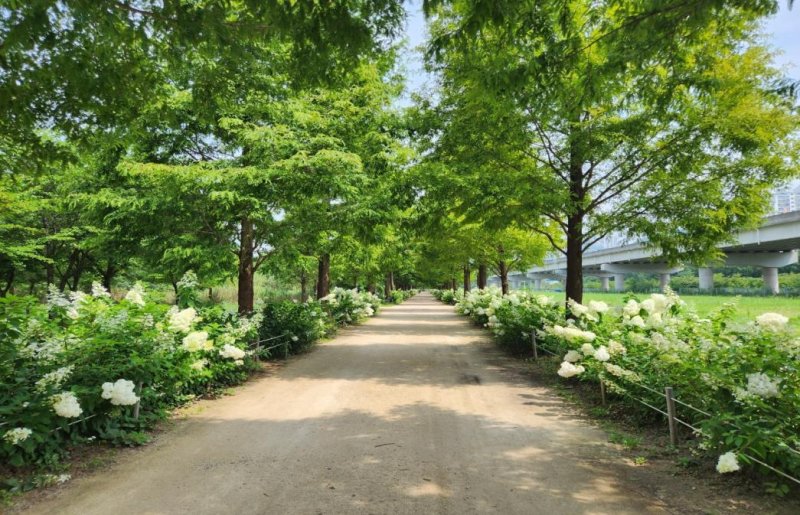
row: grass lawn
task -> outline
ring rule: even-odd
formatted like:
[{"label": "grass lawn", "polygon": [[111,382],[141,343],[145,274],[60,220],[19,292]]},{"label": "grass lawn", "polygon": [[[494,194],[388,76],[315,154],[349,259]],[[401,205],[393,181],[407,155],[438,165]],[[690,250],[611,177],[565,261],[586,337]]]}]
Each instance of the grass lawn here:
[{"label": "grass lawn", "polygon": [[[687,295],[680,297],[701,316],[705,315],[727,302],[735,302],[737,306],[737,320],[744,323],[754,320],[756,316],[766,312],[774,312],[779,313],[790,318],[790,325],[796,328],[800,328],[800,298],[776,297],[743,297],[727,296]],[[591,300],[601,300],[613,306],[621,306],[626,293],[604,293],[586,292],[584,296],[584,302]],[[559,300],[563,299],[563,292],[545,292],[549,295]],[[647,298],[648,294],[636,294],[640,300]]]}]

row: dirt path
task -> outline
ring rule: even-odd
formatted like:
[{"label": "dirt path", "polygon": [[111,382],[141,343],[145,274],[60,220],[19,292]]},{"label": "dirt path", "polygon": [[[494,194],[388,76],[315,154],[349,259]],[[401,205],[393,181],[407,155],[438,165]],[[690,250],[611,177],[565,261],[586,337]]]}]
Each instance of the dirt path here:
[{"label": "dirt path", "polygon": [[561,400],[546,389],[533,387],[502,366],[503,358],[482,343],[485,334],[424,293],[341,335],[288,365],[273,376],[254,381],[229,398],[214,401],[141,452],[131,454],[109,469],[74,481],[56,495],[36,505],[31,513],[123,515],[129,513],[164,514],[273,513],[277,514],[392,513],[613,514],[663,512],[666,508],[611,466],[614,452],[603,433],[573,416]]}]

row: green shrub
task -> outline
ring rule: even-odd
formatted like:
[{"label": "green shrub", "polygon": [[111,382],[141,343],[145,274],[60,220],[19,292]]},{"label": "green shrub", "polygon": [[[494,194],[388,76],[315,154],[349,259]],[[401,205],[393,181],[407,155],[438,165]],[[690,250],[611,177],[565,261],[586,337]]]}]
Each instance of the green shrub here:
[{"label": "green shrub", "polygon": [[[290,301],[267,303],[262,312],[263,316],[259,331],[259,339],[263,340],[275,338],[264,343],[265,347],[287,342],[290,354],[295,354],[307,351],[310,347],[328,332],[334,330],[332,322],[318,302],[297,303]],[[283,352],[283,348],[278,348],[272,351],[272,356]]]},{"label": "green shrub", "polygon": [[[92,295],[72,293],[69,299],[57,291],[51,291],[46,305],[39,304],[35,299],[10,297],[0,299],[0,394],[4,401],[0,409],[0,458],[14,467],[36,466],[52,468],[63,455],[68,445],[99,437],[115,444],[136,445],[147,439],[141,431],[164,416],[168,409],[178,405],[194,395],[245,380],[252,365],[245,350],[247,341],[255,337],[255,322],[217,308],[195,311],[193,307],[182,310],[146,300],[143,288],[136,286],[120,301],[114,301],[102,287],[94,284]],[[132,416],[138,401],[139,417]]]}]

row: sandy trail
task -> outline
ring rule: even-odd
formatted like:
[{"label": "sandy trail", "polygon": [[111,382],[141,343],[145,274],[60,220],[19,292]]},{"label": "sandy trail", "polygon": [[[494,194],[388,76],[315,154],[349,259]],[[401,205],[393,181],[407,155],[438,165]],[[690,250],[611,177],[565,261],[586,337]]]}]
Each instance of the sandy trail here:
[{"label": "sandy trail", "polygon": [[385,513],[619,514],[664,512],[663,506],[640,490],[636,482],[619,477],[608,463],[616,461],[603,433],[571,415],[561,400],[545,388],[534,387],[503,367],[504,358],[484,343],[486,334],[424,293],[399,306],[388,308],[366,324],[348,330],[269,377],[253,381],[230,397],[207,403],[205,410],[180,423],[150,447],[127,456],[108,470],[76,480],[56,495],[34,506],[29,512],[86,515],[264,513],[286,514]]}]

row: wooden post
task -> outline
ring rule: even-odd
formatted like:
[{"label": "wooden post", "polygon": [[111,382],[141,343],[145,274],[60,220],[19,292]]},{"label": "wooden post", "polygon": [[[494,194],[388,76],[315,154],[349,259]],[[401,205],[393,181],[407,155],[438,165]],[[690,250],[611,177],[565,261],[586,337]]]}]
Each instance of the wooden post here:
[{"label": "wooden post", "polygon": [[603,381],[601,379],[600,381],[600,385],[601,403],[603,407],[607,406],[606,391],[605,385]]},{"label": "wooden post", "polygon": [[289,341],[291,341],[287,339],[284,344],[284,359],[287,360],[288,360],[289,354]]},{"label": "wooden post", "polygon": [[538,361],[538,347],[536,338],[535,329],[531,329],[531,340],[533,353],[534,361]]},{"label": "wooden post", "polygon": [[133,412],[134,419],[138,420],[140,411],[141,400],[141,396],[143,387],[143,383],[139,381],[138,386],[138,394],[139,399],[136,403],[134,407],[134,414]]},{"label": "wooden post", "polygon": [[673,387],[665,387],[665,393],[668,416],[668,421],[671,445],[676,446],[677,444],[677,435],[676,412],[676,407],[674,398]]}]

